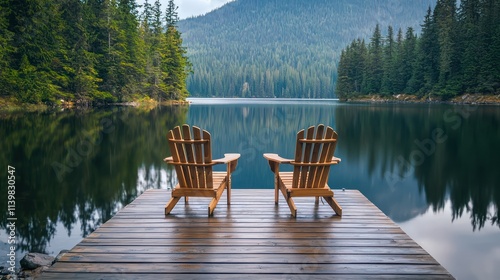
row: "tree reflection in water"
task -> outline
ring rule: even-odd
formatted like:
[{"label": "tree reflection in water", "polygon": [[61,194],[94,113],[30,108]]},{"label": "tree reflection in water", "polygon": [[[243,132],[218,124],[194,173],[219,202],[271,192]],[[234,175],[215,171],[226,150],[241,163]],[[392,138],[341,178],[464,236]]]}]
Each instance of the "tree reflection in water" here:
[{"label": "tree reflection in water", "polygon": [[[162,159],[169,155],[165,139],[168,130],[183,123],[195,125],[212,132],[214,158],[228,152],[241,152],[238,169],[233,177],[233,188],[273,188],[273,176],[261,154],[271,152],[292,158],[297,130],[321,123],[332,126],[340,135],[336,154],[343,159],[341,164],[332,169],[329,183],[332,188],[357,188],[396,222],[408,220],[424,212],[430,207],[435,211],[443,209],[446,201],[451,200],[453,219],[466,215],[470,216],[472,228],[479,231],[487,222],[499,226],[500,187],[497,169],[500,164],[500,107],[479,106],[467,114],[447,115],[450,109],[456,113],[457,107],[442,105],[349,105],[332,102],[301,102],[244,103],[220,105],[193,105],[189,107],[165,107],[148,110],[129,108],[117,108],[84,112],[31,113],[0,117],[0,129],[2,137],[0,159],[1,166],[13,165],[16,169],[16,207],[18,247],[24,251],[44,252],[56,233],[57,224],[62,224],[69,234],[76,230],[85,237],[148,188],[171,188],[177,183],[172,169],[163,163]],[[431,139],[436,129],[441,130],[443,139],[425,154],[416,142]],[[7,199],[1,199],[0,208],[7,209]],[[0,181],[6,182],[7,172],[1,172]],[[0,211],[0,219],[6,222],[6,211]],[[416,150],[425,156],[418,159]],[[80,224],[79,231],[73,228]]]},{"label": "tree reflection in water", "polygon": [[[168,153],[164,140],[168,129],[185,121],[187,107],[167,107],[150,110],[140,110],[132,108],[117,108],[104,110],[43,113],[30,113],[6,116],[0,119],[0,128],[3,138],[0,144],[0,160],[2,166],[13,165],[16,169],[16,186],[17,248],[23,251],[44,252],[55,234],[58,223],[62,224],[70,236],[75,225],[79,224],[82,237],[86,236],[111,217],[122,207],[130,202],[146,189],[165,187],[172,183],[172,171],[161,161]],[[7,209],[7,200],[3,198],[0,202],[0,209]],[[6,221],[6,211],[0,211],[0,219]],[[0,175],[1,182],[6,182],[6,172]]]}]

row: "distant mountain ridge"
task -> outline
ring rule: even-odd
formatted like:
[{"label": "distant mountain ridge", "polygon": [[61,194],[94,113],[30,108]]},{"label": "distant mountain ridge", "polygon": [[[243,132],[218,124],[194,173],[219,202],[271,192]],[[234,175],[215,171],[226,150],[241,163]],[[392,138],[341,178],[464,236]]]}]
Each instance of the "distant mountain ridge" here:
[{"label": "distant mountain ridge", "polygon": [[336,68],[341,50],[354,39],[359,38],[369,39],[377,22],[385,32],[390,24],[396,31],[401,27],[404,32],[408,26],[418,31],[428,8],[434,7],[436,0],[397,1],[393,0],[316,0],[309,1],[297,0],[235,0],[203,16],[182,20],[178,23],[194,72],[188,79],[188,89],[192,96],[241,97],[286,97],[329,98],[334,97],[335,82],[337,77]]}]

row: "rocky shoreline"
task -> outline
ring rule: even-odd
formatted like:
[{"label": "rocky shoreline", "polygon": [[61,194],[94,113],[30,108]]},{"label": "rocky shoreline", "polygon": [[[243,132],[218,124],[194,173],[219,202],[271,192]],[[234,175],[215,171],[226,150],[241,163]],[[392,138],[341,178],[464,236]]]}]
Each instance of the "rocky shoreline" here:
[{"label": "rocky shoreline", "polygon": [[151,109],[160,106],[176,106],[189,105],[189,102],[184,100],[168,100],[159,102],[149,98],[145,98],[132,101],[129,102],[93,104],[82,101],[69,101],[61,99],[52,104],[41,103],[37,104],[21,103],[12,97],[8,98],[0,96],[0,113],[19,112],[41,112],[51,110],[58,110],[87,109],[103,107],[116,106],[120,107],[123,106],[128,107],[147,108]]},{"label": "rocky shoreline", "polygon": [[471,94],[467,94],[459,96],[449,99],[442,99],[438,97],[432,96],[419,97],[414,95],[399,94],[395,95],[386,96],[376,95],[368,95],[351,98],[339,99],[343,102],[347,102],[378,103],[435,103],[463,105],[500,105],[500,95],[489,95]]},{"label": "rocky shoreline", "polygon": [[40,253],[27,253],[20,261],[21,268],[16,270],[15,272],[10,271],[9,268],[4,267],[0,267],[0,272],[1,280],[6,280],[23,279],[27,280],[36,279],[46,270],[58,261],[64,254],[68,252],[68,250],[62,250],[55,258],[49,255]]}]

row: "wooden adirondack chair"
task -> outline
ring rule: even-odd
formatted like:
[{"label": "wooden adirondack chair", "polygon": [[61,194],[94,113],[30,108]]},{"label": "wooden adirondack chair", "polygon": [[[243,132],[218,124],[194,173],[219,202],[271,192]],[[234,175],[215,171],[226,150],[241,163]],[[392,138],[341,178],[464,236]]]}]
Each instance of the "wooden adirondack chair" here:
[{"label": "wooden adirondack chair", "polygon": [[[211,138],[210,133],[195,126],[192,127],[192,135],[189,125],[183,125],[182,129],[178,126],[168,132],[167,137],[172,156],[164,159],[166,163],[174,165],[179,182],[172,192],[172,196],[165,208],[165,215],[169,214],[181,197],[185,197],[186,203],[189,197],[213,197],[208,206],[208,215],[211,216],[224,190],[227,189],[227,204],[230,205],[231,181],[231,173],[235,170],[240,154],[225,154],[223,159],[212,160],[211,145]],[[212,171],[212,167],[217,164],[227,164],[226,172],[218,172]]]},{"label": "wooden adirondack chair", "polygon": [[[294,159],[285,159],[276,154],[267,153],[263,155],[268,161],[271,168],[275,175],[275,203],[278,204],[279,189],[285,198],[293,216],[297,216],[297,209],[292,198],[297,197],[311,196],[316,197],[316,204],[319,200],[319,197],[323,197],[332,208],[338,216],[342,216],[342,208],[334,198],[334,193],[327,184],[330,166],[340,163],[341,159],[334,157],[334,152],[336,147],[338,135],[331,127],[326,127],[323,125],[318,125],[316,129],[314,126],[309,127],[306,133],[303,129],[297,133],[296,150]],[[279,172],[280,164],[291,164],[293,167],[293,172]]]}]

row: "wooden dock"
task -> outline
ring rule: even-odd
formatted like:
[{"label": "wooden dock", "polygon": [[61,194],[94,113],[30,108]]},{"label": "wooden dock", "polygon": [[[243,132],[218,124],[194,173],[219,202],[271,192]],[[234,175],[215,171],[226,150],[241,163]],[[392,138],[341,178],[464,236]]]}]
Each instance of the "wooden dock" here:
[{"label": "wooden dock", "polygon": [[215,210],[213,217],[207,217],[208,198],[191,198],[186,206],[182,199],[168,217],[164,217],[164,207],[171,194],[166,190],[148,190],[73,248],[62,259],[41,275],[41,279],[251,279],[364,279],[370,278],[387,279],[454,279],[443,267],[357,190],[335,191],[335,197],[343,208],[343,217],[338,217],[326,203],[314,204],[314,198],[296,198],[298,217],[292,218],[288,207],[281,196],[279,206],[275,206],[273,190],[234,189],[232,193],[231,206],[227,208],[225,193]]}]

